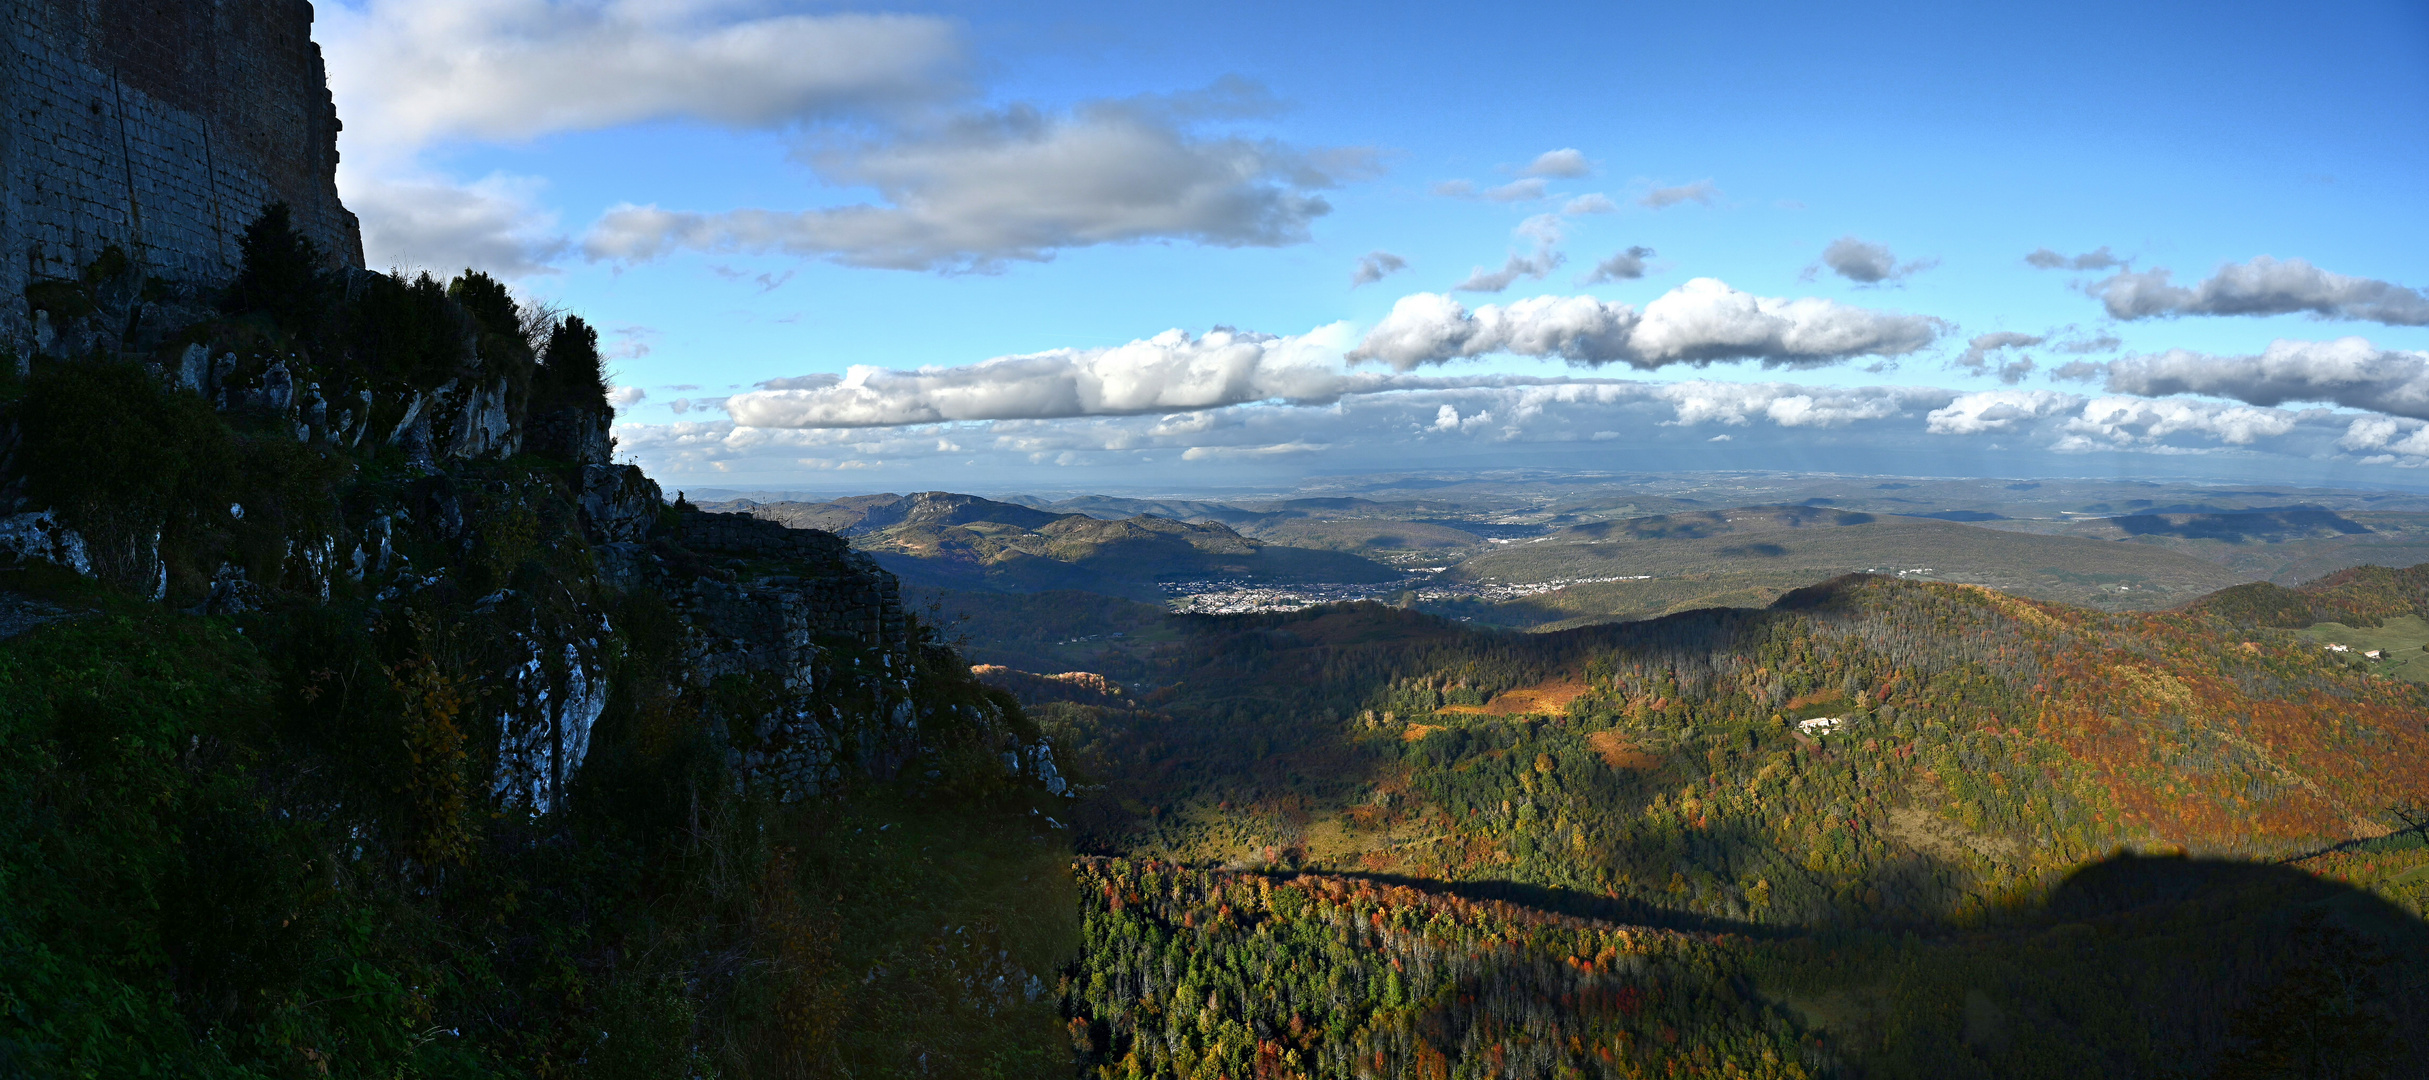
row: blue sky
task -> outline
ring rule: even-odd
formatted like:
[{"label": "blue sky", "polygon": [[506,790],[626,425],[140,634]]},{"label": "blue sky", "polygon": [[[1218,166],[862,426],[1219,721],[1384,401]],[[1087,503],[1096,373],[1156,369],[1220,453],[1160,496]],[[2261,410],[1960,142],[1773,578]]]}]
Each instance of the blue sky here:
[{"label": "blue sky", "polygon": [[[322,6],[319,28],[346,128],[341,183],[377,266],[490,267],[607,329],[627,402],[617,432],[625,453],[668,482],[824,490],[1210,488],[1286,484],[1305,474],[1396,468],[1764,468],[1945,473],[2211,476],[2413,485],[2429,450],[2429,16],[2419,5],[1620,5],[949,4],[879,8],[702,0],[375,0]],[[1367,257],[1388,275],[1352,284]]]}]

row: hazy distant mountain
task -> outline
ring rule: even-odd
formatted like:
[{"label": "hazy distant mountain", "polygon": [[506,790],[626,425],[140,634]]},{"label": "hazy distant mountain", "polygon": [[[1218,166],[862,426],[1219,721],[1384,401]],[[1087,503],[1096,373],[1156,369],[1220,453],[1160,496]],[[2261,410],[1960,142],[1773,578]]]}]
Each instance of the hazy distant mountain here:
[{"label": "hazy distant mountain", "polygon": [[1032,528],[1072,515],[1048,512],[1017,504],[992,501],[980,497],[942,492],[924,492],[906,496],[888,493],[848,497],[826,502],[759,502],[748,499],[702,504],[703,510],[743,512],[792,527],[819,529],[847,537],[863,536],[899,526],[944,527],[982,521]]},{"label": "hazy distant mountain", "polygon": [[824,529],[847,537],[909,583],[931,587],[1021,592],[1081,590],[1142,600],[1161,600],[1165,583],[1212,580],[1270,583],[1387,581],[1399,575],[1396,570],[1354,555],[1268,544],[1245,537],[1219,521],[1184,521],[1144,514],[1113,520],[943,492],[880,494],[816,503],[738,501],[703,505],[703,509],[745,513],[793,527]]}]

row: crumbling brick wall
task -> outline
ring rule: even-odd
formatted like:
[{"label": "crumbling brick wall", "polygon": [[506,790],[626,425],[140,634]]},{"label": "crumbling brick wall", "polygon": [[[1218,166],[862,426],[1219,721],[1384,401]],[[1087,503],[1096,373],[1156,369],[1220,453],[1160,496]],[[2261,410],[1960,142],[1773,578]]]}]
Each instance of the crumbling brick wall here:
[{"label": "crumbling brick wall", "polygon": [[72,277],[113,244],[157,276],[217,285],[235,271],[243,228],[270,202],[288,202],[298,227],[347,267],[363,265],[359,225],[339,200],[335,183],[337,121],[319,48],[310,38],[313,10],[307,0],[7,0],[0,22],[0,270],[0,341],[27,352],[30,331],[23,289],[44,278]]}]

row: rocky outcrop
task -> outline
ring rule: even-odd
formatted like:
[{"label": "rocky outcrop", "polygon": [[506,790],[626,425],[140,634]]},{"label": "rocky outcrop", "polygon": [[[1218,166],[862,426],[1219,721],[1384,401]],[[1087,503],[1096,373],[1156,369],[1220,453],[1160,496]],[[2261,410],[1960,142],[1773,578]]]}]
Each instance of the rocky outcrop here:
[{"label": "rocky outcrop", "polygon": [[[993,698],[956,661],[937,662],[905,611],[897,578],[838,536],[750,517],[667,507],[659,487],[634,466],[606,464],[603,432],[579,410],[558,411],[551,445],[576,460],[519,458],[532,428],[519,410],[517,368],[484,349],[463,318],[440,311],[452,353],[438,382],[363,381],[359,361],[266,344],[243,323],[212,320],[143,337],[119,335],[73,359],[49,358],[46,379],[74,381],[76,370],[139,367],[162,398],[202,403],[264,461],[286,461],[302,475],[244,479],[259,495],[233,495],[195,518],[165,520],[155,527],[108,521],[123,583],[199,615],[254,618],[301,606],[337,605],[388,634],[412,626],[426,653],[451,655],[471,729],[495,733],[488,793],[498,806],[543,814],[561,805],[618,693],[658,693],[722,741],[735,783],[788,801],[830,795],[860,776],[890,779],[935,750],[934,732],[979,737],[1001,770],[1059,789],[1051,753],[1021,730],[1011,698]],[[52,506],[36,505],[23,478],[0,478],[0,560],[46,560],[82,574],[104,576],[92,537]],[[656,689],[617,676],[624,639],[609,612],[640,594],[659,599],[677,624],[675,655]],[[260,447],[291,439],[287,458]]]},{"label": "rocky outcrop", "polygon": [[[606,707],[609,684],[605,642],[612,640],[612,625],[593,608],[579,612],[587,626],[546,627],[533,618],[511,636],[522,647],[521,662],[510,667],[503,682],[511,689],[498,714],[497,768],[491,786],[501,802],[545,813],[561,802],[568,782],[587,756],[593,730]],[[485,598],[482,606],[492,606],[504,597]]]},{"label": "rocky outcrop", "polygon": [[82,536],[59,522],[55,514],[47,509],[0,517],[0,560],[13,561],[35,560],[51,563],[88,577],[94,572]]},{"label": "rocky outcrop", "polygon": [[908,644],[899,581],[867,555],[852,550],[842,538],[819,530],[793,529],[744,515],[691,512],[682,513],[678,532],[688,549],[705,554],[739,556],[746,567],[751,560],[777,562],[809,571],[758,578],[754,587],[783,593],[788,610],[796,610],[810,634],[852,640],[890,664],[905,656]]},{"label": "rocky outcrop", "polygon": [[525,443],[528,452],[545,457],[584,464],[605,465],[610,461],[613,445],[610,430],[613,412],[600,409],[562,408],[535,414],[530,418]]},{"label": "rocky outcrop", "polygon": [[660,521],[663,509],[661,491],[636,465],[614,466],[594,464],[581,466],[578,500],[584,526],[595,542],[630,542],[643,540]]},{"label": "rocky outcrop", "polygon": [[687,622],[686,669],[701,689],[727,678],[772,677],[777,700],[750,719],[750,738],[737,741],[730,754],[738,778],[769,783],[782,798],[806,798],[838,783],[845,760],[881,777],[893,775],[916,751],[920,705],[898,580],[829,532],[793,530],[742,515],[682,512],[677,533],[688,550],[726,563],[724,569],[669,588],[668,597]]}]

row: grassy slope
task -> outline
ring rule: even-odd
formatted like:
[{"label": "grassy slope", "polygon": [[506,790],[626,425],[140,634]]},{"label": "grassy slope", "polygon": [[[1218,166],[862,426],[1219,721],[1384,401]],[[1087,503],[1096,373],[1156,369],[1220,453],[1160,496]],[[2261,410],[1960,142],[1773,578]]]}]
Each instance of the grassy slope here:
[{"label": "grassy slope", "polygon": [[2416,682],[2429,682],[2429,631],[2429,623],[2418,616],[2408,615],[2386,619],[2379,627],[2358,628],[2331,621],[2314,624],[2303,633],[2305,639],[2325,644],[2344,644],[2355,654],[2378,649],[2386,654],[2383,660],[2370,664],[2369,669],[2375,673]]},{"label": "grassy slope", "polygon": [[[291,726],[282,694],[292,656],[256,647],[265,630],[86,596],[68,602],[101,609],[0,643],[0,992],[0,1059],[38,1075],[340,1075],[919,1075],[921,1054],[964,1075],[1037,1076],[1060,1063],[1051,996],[1006,972],[1052,973],[1076,944],[1065,842],[1025,808],[875,788],[843,806],[786,810],[696,789],[678,839],[646,827],[653,769],[683,768],[680,752],[652,766],[619,731],[600,732],[601,774],[571,815],[547,828],[503,818],[481,827],[472,849],[440,879],[400,870],[380,849],[412,821],[430,776],[358,793],[361,748]],[[603,1047],[576,1038],[597,1029],[613,1032]]]}]

